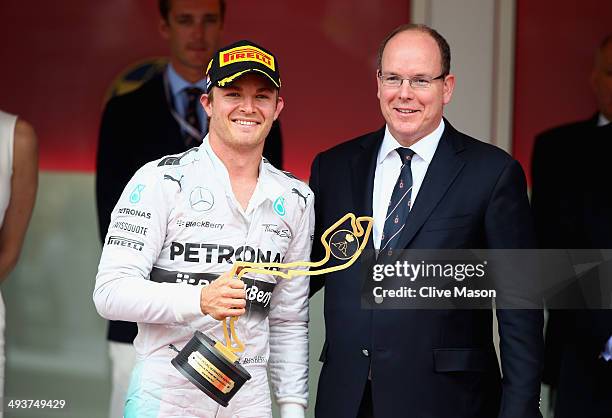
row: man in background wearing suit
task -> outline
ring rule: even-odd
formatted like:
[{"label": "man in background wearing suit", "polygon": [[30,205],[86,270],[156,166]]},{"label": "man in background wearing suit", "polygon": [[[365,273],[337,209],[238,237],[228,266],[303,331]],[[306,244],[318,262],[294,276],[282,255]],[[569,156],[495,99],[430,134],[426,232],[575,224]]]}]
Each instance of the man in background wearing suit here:
[{"label": "man in background wearing suit", "polygon": [[[384,262],[395,250],[481,248],[505,249],[532,248],[535,243],[524,175],[519,164],[502,150],[460,133],[443,116],[443,107],[450,102],[456,79],[450,72],[450,47],[438,32],[424,25],[404,25],[392,32],[383,42],[379,51],[377,79],[381,112],[387,124],[383,128],[339,145],[318,155],[312,165],[310,185],[315,195],[316,227],[312,260],[322,259],[321,233],[347,212],[374,216],[373,244],[369,248],[380,252],[376,263]],[[348,269],[325,275],[321,281],[311,278],[311,294],[325,284],[325,312],[326,340],[321,358],[323,365],[317,392],[316,416],[320,418],[389,417],[452,418],[540,418],[539,403],[543,316],[540,310],[497,310],[503,378],[501,378],[492,335],[492,310],[368,310],[361,307],[361,268],[355,265]],[[408,206],[404,219],[398,219],[399,231],[388,231],[397,212],[402,205]],[[401,200],[391,205],[397,189],[404,187],[408,187]]]},{"label": "man in background wearing suit", "polygon": [[[538,135],[535,141],[532,165],[532,200],[537,236],[541,248],[583,249],[612,249],[612,195],[609,191],[611,171],[609,157],[612,153],[612,49],[612,35],[608,35],[597,49],[590,81],[599,110],[589,119],[554,128]],[[603,418],[612,416],[612,310],[550,310],[546,332],[544,380],[555,392],[555,418],[583,417],[588,418]],[[580,289],[573,287],[561,295],[581,296]]]},{"label": "man in background wearing suit", "polygon": [[[170,154],[180,153],[200,144],[208,129],[208,120],[199,102],[202,92],[205,88],[204,73],[214,51],[218,48],[225,15],[225,0],[159,0],[160,23],[159,28],[161,35],[168,43],[170,52],[169,63],[165,70],[155,76],[133,92],[112,98],[107,104],[101,122],[97,159],[96,188],[97,208],[100,237],[104,241],[109,225],[111,212],[130,178],[145,163]],[[128,383],[135,359],[135,354],[132,343],[137,333],[137,324],[110,320],[108,329],[109,349],[112,366],[112,388],[110,417],[115,418],[121,415]],[[266,140],[263,154],[276,168],[282,168],[281,133],[276,121]]]}]

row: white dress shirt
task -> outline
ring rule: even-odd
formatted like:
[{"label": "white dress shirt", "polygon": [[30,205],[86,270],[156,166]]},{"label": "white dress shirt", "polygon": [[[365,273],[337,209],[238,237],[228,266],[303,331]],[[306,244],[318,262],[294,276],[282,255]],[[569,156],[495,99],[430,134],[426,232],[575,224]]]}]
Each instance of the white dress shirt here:
[{"label": "white dress shirt", "polygon": [[611,361],[612,359],[612,336],[608,341],[603,352],[602,353],[602,357],[607,361]]},{"label": "white dress shirt", "polygon": [[612,123],[601,113],[600,112],[598,119],[598,121],[597,126],[599,127],[604,126],[610,123]]},{"label": "white dress shirt", "polygon": [[[403,146],[392,136],[387,125],[383,140],[378,154],[376,163],[372,202],[374,222],[373,231],[374,247],[379,250],[385,221],[391,196],[401,170],[402,162],[400,156],[395,150]],[[413,183],[411,195],[412,206],[415,202],[428,168],[433,158],[444,129],[444,122],[442,119],[437,128],[431,133],[409,147],[415,153],[411,161],[411,168]]]},{"label": "white dress shirt", "polygon": [[[173,104],[175,110],[182,118],[186,117],[188,102],[188,97],[186,91],[189,88],[198,88],[205,92],[206,90],[206,83],[204,78],[194,83],[190,83],[179,75],[170,62],[166,68],[168,82],[172,96]],[[202,135],[203,137],[208,131],[207,122],[207,117],[203,108],[198,101],[196,104],[196,110],[200,124]],[[181,130],[184,131],[184,130],[181,126]]]}]

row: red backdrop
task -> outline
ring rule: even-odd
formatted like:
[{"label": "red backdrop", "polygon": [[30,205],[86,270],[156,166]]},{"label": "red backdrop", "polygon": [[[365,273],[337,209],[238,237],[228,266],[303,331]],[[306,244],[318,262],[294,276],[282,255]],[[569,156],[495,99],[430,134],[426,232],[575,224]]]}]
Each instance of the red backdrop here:
[{"label": "red backdrop", "polygon": [[[154,0],[106,0],[102,2],[84,2],[77,0],[59,0],[51,2],[36,2],[20,0],[1,0],[0,11],[3,22],[0,33],[5,40],[1,54],[3,64],[0,68],[0,109],[18,114],[33,123],[40,138],[41,169],[89,171],[94,169],[98,128],[105,94],[114,78],[124,69],[142,59],[167,54],[166,46],[157,33],[158,14]],[[320,0],[308,2],[229,0],[224,41],[250,38],[274,51],[279,58],[286,106],[281,117],[285,142],[286,167],[302,178],[307,178],[311,160],[317,152],[365,131],[377,129],[382,123],[375,93],[375,53],[379,42],[395,26],[409,21],[409,0]]]},{"label": "red backdrop", "polygon": [[596,109],[589,83],[589,78],[595,50],[604,36],[612,31],[612,1],[590,0],[581,0],[578,4],[571,0],[517,0],[515,92],[513,134],[513,146],[515,158],[519,159],[528,174],[530,170],[530,162],[534,136],[538,133],[551,127],[589,117],[594,113]]}]

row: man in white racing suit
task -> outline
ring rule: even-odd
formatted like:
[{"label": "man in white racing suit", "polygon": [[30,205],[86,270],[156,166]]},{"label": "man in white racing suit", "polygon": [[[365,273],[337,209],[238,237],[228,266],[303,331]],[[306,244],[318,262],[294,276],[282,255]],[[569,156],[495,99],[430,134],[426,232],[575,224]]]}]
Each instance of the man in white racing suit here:
[{"label": "man in white racing suit", "polygon": [[[139,331],[134,343],[138,356],[126,400],[124,417],[272,417],[266,369],[269,362],[272,389],[283,418],[303,418],[308,396],[308,278],[300,275],[288,280],[271,275],[246,274],[241,281],[229,276],[229,271],[235,261],[285,263],[309,259],[314,222],[313,195],[307,185],[274,167],[261,157],[264,139],[283,106],[279,93],[280,81],[276,59],[270,52],[248,41],[241,41],[218,50],[209,64],[207,92],[200,100],[210,118],[210,129],[201,146],[183,153],[148,163],[138,171],[126,187],[113,212],[100,263],[93,297],[97,310],[104,318],[137,322]],[[218,341],[224,341],[221,319],[238,315],[237,333],[246,346],[239,363],[253,376],[237,393],[226,408],[221,407],[185,378],[169,363],[176,353],[169,348],[170,343],[181,349],[197,329]]]}]

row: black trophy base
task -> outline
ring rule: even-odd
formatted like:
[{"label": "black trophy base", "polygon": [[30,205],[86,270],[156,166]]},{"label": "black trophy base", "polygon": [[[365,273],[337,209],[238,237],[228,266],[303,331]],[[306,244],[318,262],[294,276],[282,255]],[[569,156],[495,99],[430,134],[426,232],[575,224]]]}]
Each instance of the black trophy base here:
[{"label": "black trophy base", "polygon": [[238,391],[252,376],[239,363],[237,359],[234,363],[221,351],[215,346],[216,342],[212,339],[197,330],[193,337],[179,352],[175,358],[171,360],[172,365],[192,383],[212,399],[226,408],[229,402]]}]

